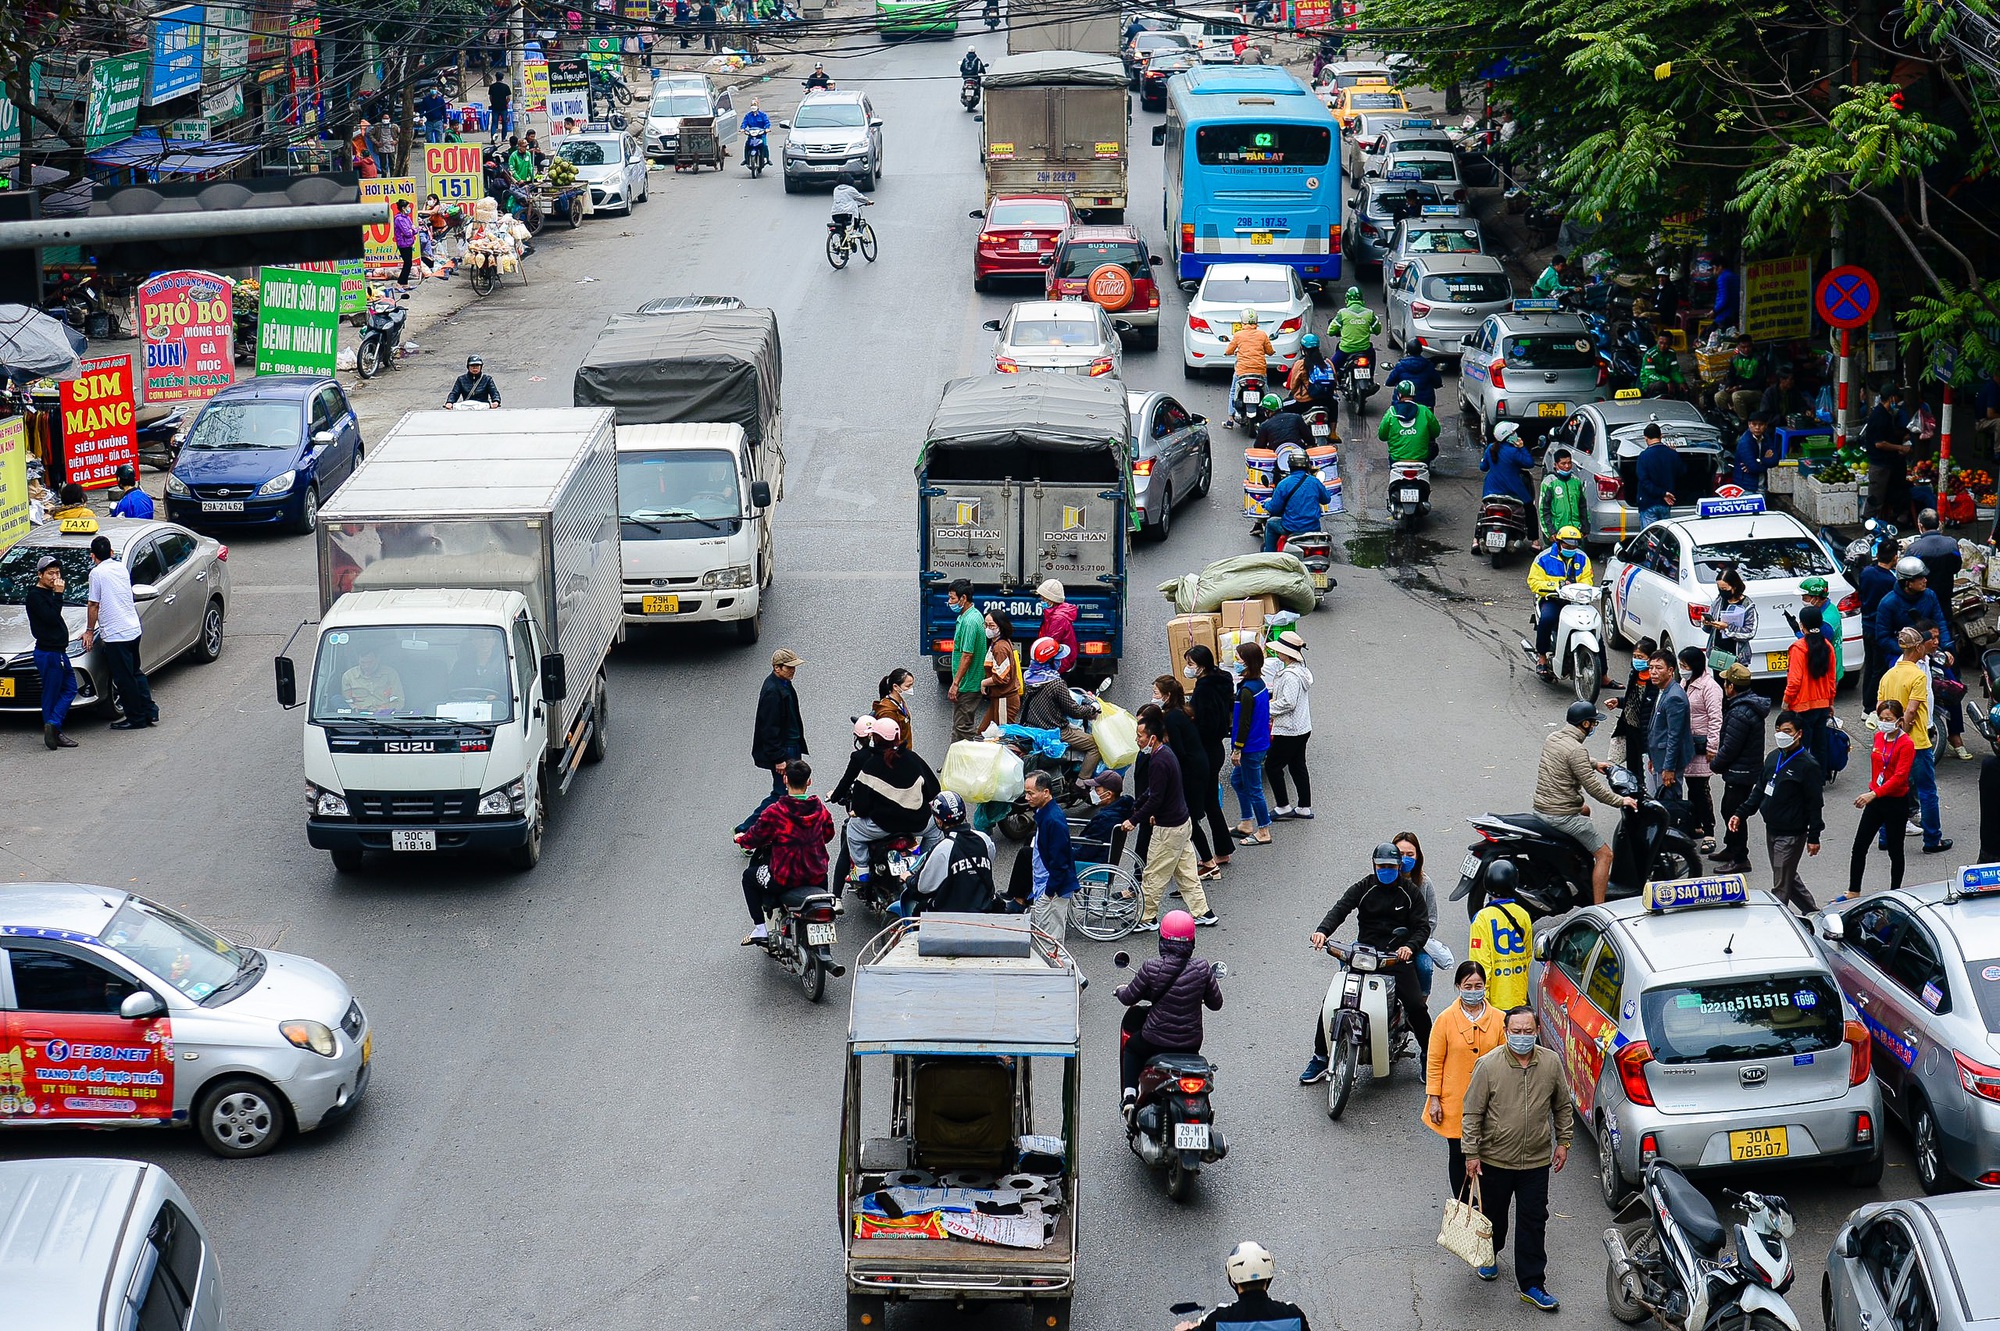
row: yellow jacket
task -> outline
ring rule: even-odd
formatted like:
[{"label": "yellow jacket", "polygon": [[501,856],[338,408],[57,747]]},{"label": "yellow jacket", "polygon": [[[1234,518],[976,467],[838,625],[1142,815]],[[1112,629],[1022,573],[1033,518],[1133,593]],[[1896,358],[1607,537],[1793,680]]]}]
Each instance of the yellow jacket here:
[{"label": "yellow jacket", "polygon": [[1503,1011],[1528,1004],[1530,967],[1533,947],[1533,928],[1529,912],[1517,902],[1510,900],[1485,904],[1472,920],[1468,958],[1480,965],[1487,978],[1489,1004]]},{"label": "yellow jacket", "polygon": [[1477,1019],[1468,1018],[1462,1003],[1453,998],[1448,1009],[1435,1019],[1428,1048],[1425,1096],[1438,1096],[1442,1102],[1443,1123],[1433,1123],[1426,1112],[1419,1110],[1424,1125],[1443,1137],[1455,1139],[1461,1135],[1463,1102],[1476,1060],[1505,1043],[1505,1010],[1495,1005],[1490,998]]},{"label": "yellow jacket", "polygon": [[1529,568],[1527,579],[1530,590],[1539,598],[1553,596],[1566,582],[1574,582],[1586,586],[1594,585],[1590,559],[1580,549],[1566,554],[1553,544],[1536,556]]}]

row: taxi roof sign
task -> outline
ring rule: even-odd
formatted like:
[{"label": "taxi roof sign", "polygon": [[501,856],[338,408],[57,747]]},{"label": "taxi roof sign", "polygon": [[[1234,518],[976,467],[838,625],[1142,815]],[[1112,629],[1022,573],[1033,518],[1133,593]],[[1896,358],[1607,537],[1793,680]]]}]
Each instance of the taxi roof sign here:
[{"label": "taxi roof sign", "polygon": [[1614,393],[1614,399],[1621,401],[1639,399],[1642,395],[1641,390],[1635,387],[1617,389]]},{"label": "taxi roof sign", "polygon": [[1513,313],[1551,313],[1560,311],[1561,304],[1558,299],[1551,297],[1543,298],[1517,298],[1512,302],[1511,309]]},{"label": "taxi roof sign", "polygon": [[1402,121],[1402,127],[1406,129],[1429,129],[1434,127],[1435,121],[1430,118],[1407,118]]},{"label": "taxi roof sign", "polygon": [[59,531],[64,534],[94,534],[98,532],[99,526],[97,519],[90,515],[79,515],[62,518],[58,520]]},{"label": "taxi roof sign", "polygon": [[1390,182],[1419,182],[1423,179],[1421,170],[1415,167],[1393,167],[1385,173],[1383,179]]},{"label": "taxi roof sign", "polygon": [[1644,901],[1647,911],[1657,914],[1673,910],[1741,905],[1747,903],[1747,880],[1743,874],[1729,874],[1673,880],[1654,880],[1647,883],[1644,890]]},{"label": "taxi roof sign", "polygon": [[1460,205],[1453,203],[1436,203],[1420,205],[1420,216],[1446,216],[1455,217],[1461,214]]},{"label": "taxi roof sign", "polygon": [[1954,897],[1982,895],[2000,895],[2000,863],[1986,863],[1959,867],[1956,875]]},{"label": "taxi roof sign", "polygon": [[1738,497],[1701,498],[1697,504],[1697,517],[1704,518],[1754,515],[1767,512],[1764,497],[1760,494],[1745,494]]}]

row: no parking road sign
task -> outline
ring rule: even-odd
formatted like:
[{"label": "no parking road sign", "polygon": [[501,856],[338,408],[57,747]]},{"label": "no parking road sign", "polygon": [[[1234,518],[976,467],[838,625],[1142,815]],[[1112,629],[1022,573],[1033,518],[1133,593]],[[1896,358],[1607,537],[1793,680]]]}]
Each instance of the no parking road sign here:
[{"label": "no parking road sign", "polygon": [[1879,306],[1880,294],[1876,278],[1858,266],[1846,265],[1829,270],[1818,283],[1815,294],[1815,310],[1827,324],[1835,328],[1850,329],[1861,327],[1870,321]]}]

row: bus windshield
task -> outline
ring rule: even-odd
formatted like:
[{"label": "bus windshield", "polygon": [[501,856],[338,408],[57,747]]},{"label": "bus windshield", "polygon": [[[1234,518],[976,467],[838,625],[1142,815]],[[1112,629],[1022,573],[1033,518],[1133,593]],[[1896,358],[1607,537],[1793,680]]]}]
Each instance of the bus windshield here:
[{"label": "bus windshield", "polygon": [[1296,124],[1262,124],[1252,123],[1201,124],[1196,130],[1196,159],[1200,165],[1240,165],[1310,167],[1326,166],[1330,159],[1331,131],[1323,126]]}]

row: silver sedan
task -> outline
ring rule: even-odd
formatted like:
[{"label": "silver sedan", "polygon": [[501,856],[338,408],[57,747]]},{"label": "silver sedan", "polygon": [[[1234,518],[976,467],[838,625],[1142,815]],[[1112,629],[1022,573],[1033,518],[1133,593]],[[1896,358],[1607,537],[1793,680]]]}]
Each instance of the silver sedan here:
[{"label": "silver sedan", "polygon": [[1175,507],[1206,496],[1212,483],[1212,451],[1206,417],[1191,412],[1174,397],[1160,392],[1131,392],[1126,395],[1131,420],[1133,488],[1146,536],[1163,542],[1169,536]]},{"label": "silver sedan", "polygon": [[1135,331],[1129,322],[1112,319],[1101,306],[1089,301],[1032,301],[1015,304],[1004,319],[986,321],[982,327],[997,334],[993,351],[996,372],[1011,373],[1035,370],[1098,377],[1122,378],[1122,334]]},{"label": "silver sedan", "polygon": [[1823,1326],[1830,1331],[1991,1331],[2000,1325],[2000,1269],[1993,1261],[1995,1227],[2000,1225],[2000,1199],[1983,1193],[1869,1204],[1853,1212],[1834,1239],[1821,1289]]},{"label": "silver sedan", "polygon": [[230,595],[226,545],[169,521],[103,518],[89,531],[64,532],[55,521],[36,527],[0,557],[0,712],[35,713],[40,707],[41,676],[34,663],[32,634],[26,618],[25,595],[36,582],[35,566],[45,554],[58,559],[65,583],[65,616],[72,637],[67,649],[77,678],[76,707],[110,703],[110,673],[95,643],[87,651],[80,642],[87,620],[90,542],[101,533],[128,568],[142,627],[140,668],[151,673],[186,653],[201,663],[213,662],[222,650],[224,618]]}]

